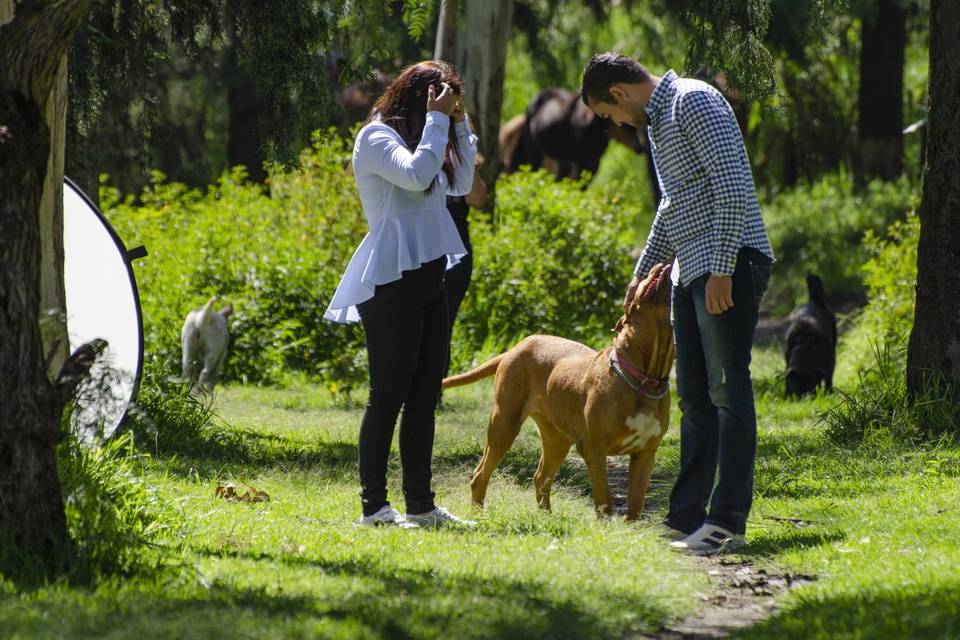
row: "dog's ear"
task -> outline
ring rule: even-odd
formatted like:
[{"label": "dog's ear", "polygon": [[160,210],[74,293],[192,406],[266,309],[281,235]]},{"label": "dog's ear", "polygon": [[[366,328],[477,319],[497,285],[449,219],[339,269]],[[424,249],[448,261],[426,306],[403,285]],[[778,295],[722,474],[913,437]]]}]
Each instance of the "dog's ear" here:
[{"label": "dog's ear", "polygon": [[612,330],[616,333],[619,333],[623,327],[625,323],[625,316],[620,316],[617,321],[615,328]]},{"label": "dog's ear", "polygon": [[232,304],[227,304],[227,306],[221,309],[219,313],[225,318],[229,317],[233,312],[233,308]]}]

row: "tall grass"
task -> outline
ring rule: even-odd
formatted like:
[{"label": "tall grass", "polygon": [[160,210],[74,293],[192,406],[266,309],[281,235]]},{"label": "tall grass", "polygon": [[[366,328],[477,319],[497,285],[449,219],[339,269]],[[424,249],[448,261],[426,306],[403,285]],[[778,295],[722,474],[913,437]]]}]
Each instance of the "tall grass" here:
[{"label": "tall grass", "polygon": [[908,391],[905,372],[906,348],[903,340],[872,343],[874,364],[860,374],[857,388],[851,393],[839,392],[844,401],[829,409],[826,415],[827,435],[836,443],[855,444],[880,439],[909,440],[923,442],[942,437],[960,437],[960,411],[953,401],[956,391],[953,386],[941,380],[930,379],[921,394],[911,395]]}]

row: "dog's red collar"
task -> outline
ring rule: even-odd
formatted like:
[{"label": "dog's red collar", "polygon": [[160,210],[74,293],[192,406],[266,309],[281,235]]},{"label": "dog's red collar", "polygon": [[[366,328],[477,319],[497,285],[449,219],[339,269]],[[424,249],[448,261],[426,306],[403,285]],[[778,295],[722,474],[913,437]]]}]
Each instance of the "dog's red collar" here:
[{"label": "dog's red collar", "polygon": [[648,376],[642,372],[614,347],[610,353],[610,366],[614,373],[637,393],[656,400],[663,398],[669,393],[669,378],[661,379]]}]

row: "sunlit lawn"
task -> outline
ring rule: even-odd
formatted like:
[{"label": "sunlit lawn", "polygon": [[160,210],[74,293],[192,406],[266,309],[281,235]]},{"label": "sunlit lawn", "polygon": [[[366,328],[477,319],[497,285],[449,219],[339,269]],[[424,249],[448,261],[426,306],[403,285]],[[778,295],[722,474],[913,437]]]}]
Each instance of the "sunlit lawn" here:
[{"label": "sunlit lawn", "polygon": [[[475,530],[434,532],[360,529],[351,524],[359,514],[355,442],[361,411],[358,394],[353,405],[334,405],[324,390],[306,384],[280,389],[232,386],[220,390],[215,403],[222,420],[204,435],[142,444],[149,456],[144,476],[182,517],[181,529],[169,538],[168,569],[157,574],[88,587],[59,585],[19,592],[9,583],[0,583],[0,638],[388,638],[611,638],[652,631],[700,607],[711,583],[694,562],[670,552],[650,527],[660,519],[678,459],[677,411],[660,453],[647,517],[639,525],[594,518],[585,473],[573,458],[561,469],[553,513],[544,514],[535,507],[530,481],[539,453],[538,437],[530,422],[494,477],[486,507]],[[960,633],[959,455],[955,447],[906,448],[881,440],[851,452],[825,441],[817,417],[837,396],[788,403],[780,399],[778,351],[755,351],[760,431],[756,496],[744,556],[763,567],[817,576],[817,580],[788,594],[775,616],[741,635],[752,638],[957,637]],[[468,514],[469,476],[480,455],[492,388],[488,382],[446,393],[439,417],[435,453],[435,485],[440,503],[461,514]],[[267,491],[272,500],[258,503],[227,502],[214,496],[216,485],[230,482]],[[391,497],[402,510],[397,457],[391,463]]]}]

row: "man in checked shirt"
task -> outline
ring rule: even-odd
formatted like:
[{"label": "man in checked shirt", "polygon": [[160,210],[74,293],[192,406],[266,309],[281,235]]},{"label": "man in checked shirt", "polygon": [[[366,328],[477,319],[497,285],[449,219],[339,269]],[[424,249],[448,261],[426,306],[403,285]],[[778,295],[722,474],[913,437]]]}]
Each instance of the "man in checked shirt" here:
[{"label": "man in checked shirt", "polygon": [[582,100],[595,114],[621,124],[647,127],[662,196],[644,249],[636,265],[624,303],[632,300],[636,286],[655,263],[673,259],[672,317],[676,355],[677,392],[682,413],[680,469],[672,494],[665,526],[675,548],[704,556],[743,545],[746,521],[751,507],[756,446],[756,414],[749,368],[759,302],[767,287],[773,254],[759,208],[749,162],[734,112],[721,94],[705,82],[679,77],[671,70],[658,78],[628,56],[606,53],[591,57],[582,76]]}]

